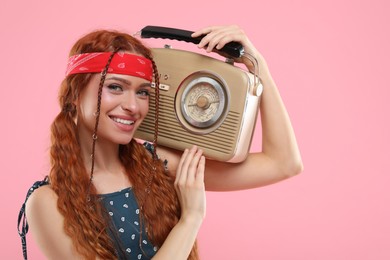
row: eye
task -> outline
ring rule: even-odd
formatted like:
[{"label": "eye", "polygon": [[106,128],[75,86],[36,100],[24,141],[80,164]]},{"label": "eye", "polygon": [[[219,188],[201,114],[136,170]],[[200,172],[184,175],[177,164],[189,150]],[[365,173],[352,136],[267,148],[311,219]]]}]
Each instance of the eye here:
[{"label": "eye", "polygon": [[137,94],[137,95],[146,97],[150,96],[149,90],[143,89],[142,89],[138,91]]},{"label": "eye", "polygon": [[111,91],[115,92],[119,92],[123,91],[123,89],[120,85],[116,84],[111,84],[106,87]]}]

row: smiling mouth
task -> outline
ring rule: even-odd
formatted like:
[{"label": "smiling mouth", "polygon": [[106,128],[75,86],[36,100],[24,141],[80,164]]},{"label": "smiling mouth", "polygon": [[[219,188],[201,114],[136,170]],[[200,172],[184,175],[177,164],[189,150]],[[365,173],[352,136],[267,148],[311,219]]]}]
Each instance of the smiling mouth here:
[{"label": "smiling mouth", "polygon": [[111,117],[112,120],[118,123],[126,125],[132,125],[136,122],[135,121],[127,120],[119,118],[113,117]]}]

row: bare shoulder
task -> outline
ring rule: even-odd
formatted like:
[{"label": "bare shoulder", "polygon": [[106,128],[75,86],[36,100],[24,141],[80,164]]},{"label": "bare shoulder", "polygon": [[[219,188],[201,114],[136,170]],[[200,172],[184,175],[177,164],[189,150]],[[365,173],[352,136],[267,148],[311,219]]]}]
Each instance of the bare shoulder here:
[{"label": "bare shoulder", "polygon": [[44,254],[49,259],[76,259],[78,258],[74,252],[72,241],[69,236],[67,236],[64,230],[64,218],[57,208],[58,195],[51,189],[50,185],[45,185],[35,190],[28,199],[26,205],[26,215],[30,230],[36,243]]},{"label": "bare shoulder", "polygon": [[41,225],[43,221],[46,221],[51,215],[52,217],[57,216],[58,218],[59,213],[57,207],[57,201],[58,197],[56,193],[53,191],[49,185],[45,185],[40,187],[33,192],[28,199],[26,203],[26,215],[28,222],[37,222],[36,225]]},{"label": "bare shoulder", "polygon": [[52,206],[56,205],[57,201],[58,198],[56,194],[51,188],[49,185],[44,185],[35,190],[28,199],[26,205],[26,211],[28,212],[33,211],[33,212],[37,209],[42,209],[42,207],[51,206]]}]

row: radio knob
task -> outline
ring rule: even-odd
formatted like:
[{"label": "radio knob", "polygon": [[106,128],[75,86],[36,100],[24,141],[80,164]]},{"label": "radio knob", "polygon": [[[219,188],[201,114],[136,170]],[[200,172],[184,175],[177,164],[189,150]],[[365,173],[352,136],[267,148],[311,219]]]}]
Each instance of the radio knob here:
[{"label": "radio knob", "polygon": [[210,103],[208,98],[204,96],[200,96],[197,100],[197,101],[196,105],[200,108],[202,108],[204,110],[209,108],[210,107]]}]

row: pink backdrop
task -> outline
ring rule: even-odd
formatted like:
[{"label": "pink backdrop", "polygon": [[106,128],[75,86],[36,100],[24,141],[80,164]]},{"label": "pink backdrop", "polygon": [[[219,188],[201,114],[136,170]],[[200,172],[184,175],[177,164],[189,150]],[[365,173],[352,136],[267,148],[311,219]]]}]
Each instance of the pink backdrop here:
[{"label": "pink backdrop", "polygon": [[[390,2],[385,0],[312,1],[308,0],[240,1],[236,4],[221,4],[227,1],[199,1],[188,3],[181,1],[73,1],[23,1],[2,1],[0,12],[1,92],[0,98],[1,128],[0,142],[2,174],[1,179],[2,218],[0,259],[22,259],[20,241],[16,231],[16,221],[18,212],[29,186],[48,172],[49,126],[58,110],[56,99],[58,86],[64,75],[67,52],[77,38],[88,31],[98,28],[112,28],[134,32],[146,25],[159,25],[194,30],[205,25],[220,24],[239,24],[265,56],[291,116],[300,145],[305,167],[304,173],[285,182],[254,190],[225,193],[207,193],[208,213],[199,236],[202,259],[343,260],[390,259],[390,201],[389,104],[386,100],[390,94],[388,79],[390,54],[389,25]],[[43,259],[30,235],[28,241],[30,259]],[[163,46],[161,41],[147,41],[151,47]],[[255,141],[259,140],[260,134],[258,130]]]}]

